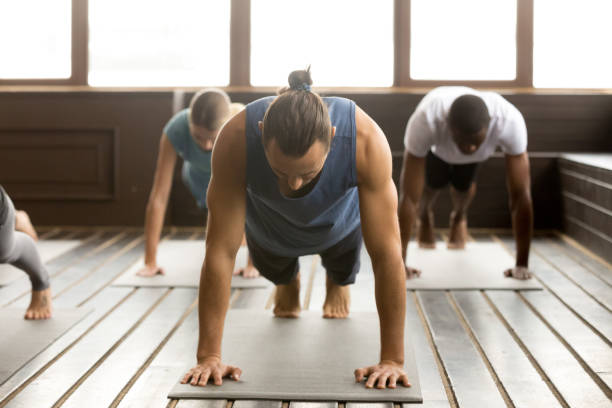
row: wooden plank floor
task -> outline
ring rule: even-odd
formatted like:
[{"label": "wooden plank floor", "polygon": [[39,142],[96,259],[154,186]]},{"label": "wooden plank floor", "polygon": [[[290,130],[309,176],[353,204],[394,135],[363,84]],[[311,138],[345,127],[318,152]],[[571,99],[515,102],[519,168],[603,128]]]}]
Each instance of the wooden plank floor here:
[{"label": "wooden plank floor", "polygon": [[[476,407],[612,407],[612,267],[556,233],[534,238],[531,262],[537,278],[545,288],[542,292],[448,291],[408,293],[407,321],[415,351],[425,408]],[[56,307],[84,307],[95,310],[0,386],[0,407],[138,407],[275,408],[395,408],[393,403],[359,404],[334,401],[314,403],[286,401],[168,400],[166,394],[183,372],[185,365],[193,362],[197,338],[197,290],[173,288],[122,288],[109,286],[112,281],[142,256],[144,245],[142,231],[133,229],[82,229],[51,228],[41,233],[41,239],[81,239],[81,244],[48,262]],[[303,309],[320,310],[325,296],[325,273],[317,256],[304,258],[301,265]],[[352,310],[375,310],[373,277],[369,261],[364,257],[364,265],[352,292]],[[267,309],[271,314],[273,288],[233,290],[231,308]],[[0,307],[26,307],[29,299],[29,281],[24,277],[0,289]],[[507,234],[479,232],[473,239],[484,242],[498,242],[511,254],[514,249],[513,239]],[[202,239],[202,231],[195,229],[173,229],[165,234],[164,239]]]}]

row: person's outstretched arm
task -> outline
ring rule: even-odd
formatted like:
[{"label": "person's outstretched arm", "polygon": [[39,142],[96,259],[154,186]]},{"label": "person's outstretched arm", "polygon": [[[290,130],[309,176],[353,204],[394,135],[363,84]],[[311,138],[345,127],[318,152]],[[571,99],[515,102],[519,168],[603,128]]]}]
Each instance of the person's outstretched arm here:
[{"label": "person's outstretched arm", "polygon": [[[402,258],[405,265],[406,263],[408,244],[410,240],[411,232],[417,216],[418,206],[423,192],[425,175],[425,158],[414,156],[407,149],[404,154],[403,165],[400,180],[399,218],[401,237],[401,242]],[[405,266],[406,273],[407,278],[420,275],[420,271],[411,267]]]},{"label": "person's outstretched arm", "polygon": [[380,323],[380,336],[381,342],[380,361],[376,365],[360,368],[355,371],[355,380],[360,381],[367,376],[366,387],[395,388],[398,381],[405,386],[409,386],[409,380],[403,368],[404,360],[404,333],[406,298],[405,278],[401,250],[401,243],[397,211],[397,192],[392,179],[392,166],[390,149],[385,136],[376,123],[357,107],[356,112],[357,134],[357,169],[361,219],[364,242],[372,261],[375,278],[375,294]]},{"label": "person's outstretched arm", "polygon": [[530,181],[530,170],[528,154],[526,152],[518,155],[506,155],[506,162],[507,184],[509,198],[509,202],[516,245],[516,263],[515,267],[509,269],[504,272],[506,276],[521,279],[527,279],[531,278],[531,274],[528,269],[528,263],[530,246],[533,229],[533,214]]},{"label": "person's outstretched arm", "polygon": [[221,354],[221,344],[225,318],[229,304],[231,281],[235,258],[241,243],[244,231],[246,205],[245,201],[246,191],[246,163],[245,124],[246,115],[244,111],[230,120],[222,129],[214,146],[212,157],[212,175],[207,196],[208,212],[208,225],[206,241],[206,252],[201,274],[199,296],[199,339],[197,353],[197,365],[187,372],[182,380],[183,384],[189,383],[193,385],[205,386],[210,378],[217,385],[221,385],[223,376],[238,380],[242,371],[237,367],[228,366],[222,363]]},{"label": "person's outstretched arm", "polygon": [[160,237],[172,183],[174,168],[176,161],[176,153],[170,141],[166,135],[162,134],[160,141],[158,157],[153,185],[151,190],[146,209],[145,220],[145,266],[136,274],[144,276],[152,276],[158,273],[163,273],[163,269],[156,262],[157,249]]}]

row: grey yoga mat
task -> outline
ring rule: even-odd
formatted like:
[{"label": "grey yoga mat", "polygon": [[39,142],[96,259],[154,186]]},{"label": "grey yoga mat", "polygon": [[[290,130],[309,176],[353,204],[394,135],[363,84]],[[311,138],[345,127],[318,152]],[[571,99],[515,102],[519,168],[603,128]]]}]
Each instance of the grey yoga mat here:
[{"label": "grey yoga mat", "polygon": [[[143,277],[135,274],[143,265],[143,260],[141,259],[127,270],[113,282],[113,286],[156,287],[199,287],[201,269],[205,253],[205,245],[204,241],[171,240],[161,242],[158,247],[157,262],[164,270],[166,274],[149,277]],[[233,276],[231,288],[263,288],[273,285],[263,277],[253,278],[245,278],[241,276]],[[237,254],[235,267],[247,265],[247,247],[241,247]]]},{"label": "grey yoga mat", "polygon": [[[351,313],[348,319],[322,319],[320,312],[303,312],[298,319],[286,319],[274,318],[270,312],[245,310],[230,310],[226,320],[223,339],[223,362],[240,367],[243,372],[240,382],[225,379],[221,386],[209,385],[205,387],[192,386],[188,384],[176,384],[169,394],[169,398],[236,399],[258,399],[316,401],[369,401],[422,402],[418,375],[409,333],[405,333],[405,368],[412,386],[408,388],[398,385],[397,389],[366,389],[363,383],[355,383],[353,371],[357,368],[378,363],[380,350],[378,314],[369,312]],[[186,373],[189,363],[194,363],[192,356],[186,353]]]},{"label": "grey yoga mat", "polygon": [[445,242],[438,242],[435,249],[419,249],[416,243],[411,243],[408,250],[407,265],[420,269],[422,273],[420,277],[406,280],[406,285],[409,290],[541,290],[542,288],[538,281],[534,278],[527,280],[521,280],[505,277],[503,271],[515,265],[515,261],[498,243],[467,243],[466,249],[460,250],[448,250]]},{"label": "grey yoga mat", "polygon": [[[37,242],[37,247],[43,263],[47,262],[66,252],[80,244],[81,240],[41,240]],[[27,276],[24,272],[8,264],[0,264],[0,286],[4,286],[9,284],[21,277]]]},{"label": "grey yoga mat", "polygon": [[64,333],[90,313],[90,309],[77,308],[53,310],[53,317],[46,320],[24,320],[24,310],[15,308],[1,308],[0,313],[0,324],[2,331],[0,338],[0,384],[2,384],[29,361],[49,346]]}]

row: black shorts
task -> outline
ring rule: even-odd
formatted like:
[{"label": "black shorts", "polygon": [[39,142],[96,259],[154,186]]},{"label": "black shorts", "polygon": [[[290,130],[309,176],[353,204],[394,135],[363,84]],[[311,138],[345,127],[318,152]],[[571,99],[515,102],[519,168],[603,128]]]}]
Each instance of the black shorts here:
[{"label": "black shorts", "polygon": [[446,186],[450,183],[457,191],[466,192],[475,180],[478,168],[480,163],[456,164],[449,164],[438,157],[433,153],[430,150],[426,157],[425,166],[425,181],[428,188],[435,189],[440,189]]},{"label": "black shorts", "polygon": [[[338,285],[346,285],[354,283],[360,267],[360,255],[362,244],[362,238],[361,225],[338,243],[320,253],[322,264],[325,268],[328,276]],[[254,265],[262,276],[276,284],[287,284],[294,280],[299,270],[298,257],[285,257],[276,255],[258,246],[247,233],[246,239],[250,255]]]}]

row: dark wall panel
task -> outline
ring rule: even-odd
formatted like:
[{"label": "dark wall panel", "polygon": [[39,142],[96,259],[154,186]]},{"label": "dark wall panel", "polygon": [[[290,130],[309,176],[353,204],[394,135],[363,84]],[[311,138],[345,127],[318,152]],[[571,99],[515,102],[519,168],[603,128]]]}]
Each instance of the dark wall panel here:
[{"label": "dark wall panel", "polygon": [[[0,91],[0,183],[5,184],[18,206],[31,212],[37,224],[110,225],[142,225],[146,201],[150,192],[162,128],[173,112],[187,105],[193,92],[141,91],[94,91],[4,92]],[[537,227],[549,228],[561,226],[561,201],[555,156],[547,153],[595,151],[612,151],[612,95],[543,95],[504,94],[525,116],[529,134],[529,149],[531,156],[533,195]],[[403,136],[406,123],[424,94],[420,93],[363,93],[348,92],[335,95],[351,98],[379,124],[387,136],[393,153],[393,173],[396,184],[399,178],[403,148]],[[470,211],[470,225],[482,227],[509,227],[510,221],[507,200],[503,157],[494,157],[482,166],[479,176],[478,195]],[[202,225],[206,214],[198,209],[180,179],[180,159],[177,166],[166,222],[177,225]],[[449,196],[442,195],[437,205],[436,222],[441,226],[448,224]],[[270,94],[259,92],[229,92],[233,101],[246,103]],[[48,144],[63,145],[59,150]]]}]

